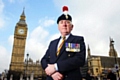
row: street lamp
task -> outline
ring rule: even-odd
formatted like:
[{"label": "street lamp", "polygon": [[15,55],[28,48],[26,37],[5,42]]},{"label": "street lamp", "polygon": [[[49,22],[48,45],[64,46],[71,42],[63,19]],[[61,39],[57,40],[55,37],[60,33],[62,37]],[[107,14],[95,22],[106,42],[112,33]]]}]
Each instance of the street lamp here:
[{"label": "street lamp", "polygon": [[28,80],[28,74],[27,76],[28,72],[27,68],[28,66],[28,58],[29,54],[27,52],[27,58],[26,69],[26,80]]},{"label": "street lamp", "polygon": [[[115,59],[115,65],[119,64],[117,62],[117,57],[116,59],[117,54],[116,56],[114,46],[114,41],[112,39],[113,51]],[[119,69],[117,69],[118,67],[117,66],[115,67],[117,72],[119,78]]]},{"label": "street lamp", "polygon": [[3,80],[7,80],[7,76],[8,72],[6,68],[4,71],[5,71],[5,78],[4,76],[5,79]]}]

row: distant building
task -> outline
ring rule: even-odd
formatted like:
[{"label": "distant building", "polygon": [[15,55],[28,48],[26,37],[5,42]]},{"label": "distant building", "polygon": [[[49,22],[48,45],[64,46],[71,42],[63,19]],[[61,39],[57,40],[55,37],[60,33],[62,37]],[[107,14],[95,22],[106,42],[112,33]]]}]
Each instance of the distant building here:
[{"label": "distant building", "polygon": [[88,63],[88,69],[90,69],[92,73],[92,75],[98,76],[102,76],[101,77],[106,75],[107,73],[107,71],[110,67],[114,73],[115,72],[118,77],[120,73],[120,57],[118,57],[116,50],[114,48],[114,44],[112,43],[114,43],[113,39],[110,38],[110,45],[109,56],[101,56],[91,55],[90,49],[88,45],[88,51],[87,49],[88,53],[87,59]]}]

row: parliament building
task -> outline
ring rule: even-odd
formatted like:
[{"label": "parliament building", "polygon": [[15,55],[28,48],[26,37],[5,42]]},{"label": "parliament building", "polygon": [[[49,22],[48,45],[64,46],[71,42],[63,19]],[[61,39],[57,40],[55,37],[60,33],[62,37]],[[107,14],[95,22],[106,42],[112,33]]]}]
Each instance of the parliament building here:
[{"label": "parliament building", "polygon": [[91,71],[92,75],[101,77],[105,77],[107,74],[108,69],[109,69],[113,70],[111,71],[115,73],[118,78],[120,75],[119,76],[120,72],[120,57],[118,57],[118,54],[114,47],[114,42],[112,38],[110,38],[109,51],[108,55],[110,56],[101,56],[91,55],[90,49],[89,45],[87,51],[88,52],[87,61],[88,68],[86,69],[89,69]]}]

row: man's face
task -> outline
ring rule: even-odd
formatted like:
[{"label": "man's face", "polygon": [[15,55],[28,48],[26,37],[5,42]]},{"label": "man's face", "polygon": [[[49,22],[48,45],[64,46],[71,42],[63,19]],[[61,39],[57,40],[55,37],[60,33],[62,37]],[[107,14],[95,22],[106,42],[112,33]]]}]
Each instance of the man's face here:
[{"label": "man's face", "polygon": [[58,28],[62,35],[64,35],[64,36],[69,34],[73,28],[73,26],[71,22],[72,21],[66,20],[60,20],[58,24]]}]

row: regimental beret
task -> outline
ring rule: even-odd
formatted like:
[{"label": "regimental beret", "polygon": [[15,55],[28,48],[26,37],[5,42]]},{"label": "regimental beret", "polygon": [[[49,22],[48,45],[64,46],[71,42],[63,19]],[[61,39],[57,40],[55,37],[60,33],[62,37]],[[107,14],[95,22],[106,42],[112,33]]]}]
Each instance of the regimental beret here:
[{"label": "regimental beret", "polygon": [[72,21],[72,17],[67,13],[68,11],[68,7],[67,6],[63,6],[62,11],[63,9],[63,14],[62,15],[58,17],[57,21],[57,25],[58,24],[60,20],[67,20]]}]

